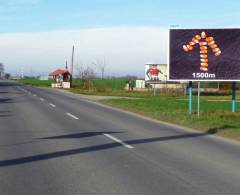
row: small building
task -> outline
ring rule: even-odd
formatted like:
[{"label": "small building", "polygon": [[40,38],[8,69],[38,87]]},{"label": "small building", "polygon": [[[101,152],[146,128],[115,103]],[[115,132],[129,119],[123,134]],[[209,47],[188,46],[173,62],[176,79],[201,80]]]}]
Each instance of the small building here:
[{"label": "small building", "polygon": [[61,69],[57,69],[50,73],[50,75],[53,79],[52,88],[70,88],[70,79],[71,75],[69,71],[67,69],[63,70]]},{"label": "small building", "polygon": [[38,77],[37,76],[38,80],[45,81],[49,80],[49,76],[42,76],[42,75]]},{"label": "small building", "polygon": [[136,88],[139,89],[145,89],[146,87],[146,81],[144,80],[136,80]]}]

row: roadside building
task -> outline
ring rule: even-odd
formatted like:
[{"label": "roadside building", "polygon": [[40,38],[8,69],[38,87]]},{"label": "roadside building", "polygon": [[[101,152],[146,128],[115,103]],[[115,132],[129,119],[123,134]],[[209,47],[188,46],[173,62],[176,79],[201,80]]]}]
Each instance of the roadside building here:
[{"label": "roadside building", "polygon": [[71,75],[67,69],[63,70],[64,69],[58,69],[54,70],[54,71],[50,73],[50,75],[53,79],[52,88],[70,88],[70,77]]},{"label": "roadside building", "polygon": [[44,76],[42,75],[37,78],[42,81],[46,81],[49,80],[49,76]]}]

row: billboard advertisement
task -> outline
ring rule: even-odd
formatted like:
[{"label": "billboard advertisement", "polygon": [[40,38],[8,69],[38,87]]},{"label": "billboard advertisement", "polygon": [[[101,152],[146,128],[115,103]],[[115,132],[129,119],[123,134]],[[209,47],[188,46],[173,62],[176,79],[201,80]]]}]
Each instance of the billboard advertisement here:
[{"label": "billboard advertisement", "polygon": [[146,64],[145,69],[145,81],[148,83],[157,83],[166,82],[167,80],[167,65],[165,64]]},{"label": "billboard advertisement", "polygon": [[168,79],[174,81],[205,81],[240,81],[240,29],[170,29],[169,52],[169,60],[168,69],[169,75]]}]

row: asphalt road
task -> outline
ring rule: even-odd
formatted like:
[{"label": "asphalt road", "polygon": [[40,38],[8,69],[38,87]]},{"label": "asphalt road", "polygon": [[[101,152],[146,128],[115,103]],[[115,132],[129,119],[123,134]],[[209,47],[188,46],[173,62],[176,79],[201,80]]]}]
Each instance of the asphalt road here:
[{"label": "asphalt road", "polygon": [[78,194],[85,195],[91,194],[108,195],[131,195],[174,194],[179,195],[184,194],[207,194],[211,195],[218,194],[230,195],[235,194],[240,194],[240,145],[219,139],[206,134],[186,131],[179,128],[158,123],[99,105],[55,91],[41,89],[10,83],[0,82],[0,195],[26,194],[40,194],[48,195],[59,194],[74,195]]}]

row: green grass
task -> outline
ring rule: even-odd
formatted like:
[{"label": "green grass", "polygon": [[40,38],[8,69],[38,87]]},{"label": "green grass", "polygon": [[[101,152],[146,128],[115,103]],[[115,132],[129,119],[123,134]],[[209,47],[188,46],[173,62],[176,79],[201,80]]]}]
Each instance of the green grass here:
[{"label": "green grass", "polygon": [[97,80],[93,80],[93,85],[97,88],[104,88],[118,90],[122,90],[124,87],[126,83],[126,82],[127,81],[118,79],[114,80],[99,80],[95,79]]},{"label": "green grass", "polygon": [[[231,101],[227,102],[217,102],[207,101],[210,99],[220,99],[219,95],[218,97],[213,96],[210,98],[207,96],[201,98],[201,110],[200,117],[197,116],[196,112],[189,116],[188,109],[188,102],[186,98],[182,98],[170,96],[169,97],[165,96],[166,97],[162,97],[135,99],[117,99],[107,100],[101,101],[106,104],[111,105],[128,110],[163,121],[181,125],[197,129],[211,133],[215,133],[220,135],[234,138],[240,140],[240,112],[234,113],[231,112]],[[197,103],[195,98],[193,104],[194,111],[196,111]],[[222,99],[229,99],[230,101],[230,96],[226,97],[222,97]]]},{"label": "green grass", "polygon": [[[107,80],[95,79],[90,81],[91,87],[95,89],[96,90],[103,91],[107,89],[118,90],[122,90],[124,87],[126,83],[126,81],[121,79],[109,79]],[[74,88],[81,89],[83,88],[83,83],[82,81],[78,79],[74,79],[73,82],[73,84]]]},{"label": "green grass", "polygon": [[[107,80],[95,79],[90,82],[92,82],[94,87],[99,88],[106,87],[104,88],[117,89],[123,89],[126,83],[126,81],[121,79],[115,79]],[[46,81],[42,81],[37,79],[20,79],[22,80],[18,80],[18,82],[26,84],[39,85],[46,85],[46,84],[50,86],[52,80],[50,79]],[[80,79],[73,79],[73,85],[75,88],[79,88],[81,86],[82,82]]]},{"label": "green grass", "polygon": [[[91,81],[91,82],[94,88],[97,89],[103,90],[105,89],[110,90],[108,89],[115,90],[122,90],[124,87],[127,81],[119,79],[111,80],[105,80],[95,79]],[[44,81],[36,79],[23,79],[16,81],[23,84],[27,84],[35,86],[51,86],[52,80],[50,79],[46,81]],[[73,87],[77,89],[81,89],[82,81],[78,79],[74,79],[73,82]]]}]

